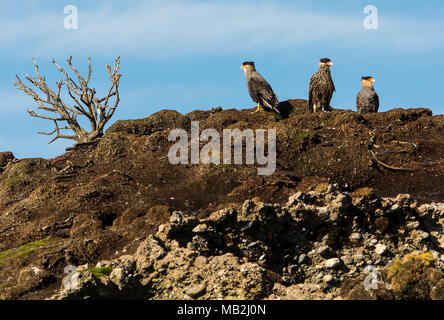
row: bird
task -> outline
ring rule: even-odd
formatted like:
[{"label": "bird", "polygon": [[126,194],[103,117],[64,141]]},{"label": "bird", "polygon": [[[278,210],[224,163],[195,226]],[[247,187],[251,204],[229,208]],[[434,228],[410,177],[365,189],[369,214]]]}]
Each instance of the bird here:
[{"label": "bird", "polygon": [[330,110],[330,102],[332,97],[335,90],[335,86],[332,79],[331,75],[330,68],[333,64],[329,58],[321,58],[319,64],[319,68],[317,72],[311,77],[309,85],[309,106],[310,112],[316,112],[321,111],[325,112]]},{"label": "bird", "polygon": [[356,107],[357,105],[357,111],[362,115],[370,113],[374,113],[378,112],[379,106],[379,98],[376,92],[373,87],[373,83],[376,82],[374,78],[370,76],[366,76],[361,78],[361,85],[362,87],[360,92],[358,93]]},{"label": "bird", "polygon": [[279,103],[278,99],[276,95],[267,81],[256,71],[254,62],[250,61],[248,62],[244,62],[241,67],[244,71],[246,78],[247,85],[249,93],[252,99],[257,105],[257,109],[253,113],[258,112],[262,110],[273,112],[280,114],[279,108],[278,107]]}]

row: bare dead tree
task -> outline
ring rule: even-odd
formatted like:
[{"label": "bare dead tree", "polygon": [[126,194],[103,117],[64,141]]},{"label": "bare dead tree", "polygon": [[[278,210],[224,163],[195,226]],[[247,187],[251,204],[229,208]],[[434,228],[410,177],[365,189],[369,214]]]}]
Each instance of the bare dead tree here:
[{"label": "bare dead tree", "polygon": [[[23,83],[20,78],[16,75],[16,80],[15,86],[33,98],[38,104],[38,109],[55,114],[48,116],[36,113],[35,111],[28,109],[30,116],[53,121],[55,126],[54,130],[50,132],[39,132],[37,133],[50,136],[56,134],[49,144],[60,138],[67,139],[72,139],[80,143],[90,142],[102,136],[105,125],[113,115],[120,101],[118,88],[121,75],[118,72],[120,64],[120,57],[115,58],[114,67],[106,65],[111,83],[111,84],[105,96],[101,98],[96,97],[96,90],[88,87],[92,72],[91,65],[91,59],[88,57],[88,74],[85,80],[78,71],[72,64],[72,56],[67,61],[69,66],[75,74],[77,79],[76,81],[71,78],[67,71],[58,65],[53,58],[53,63],[63,75],[60,80],[56,83],[56,90],[50,89],[46,83],[45,77],[40,76],[39,72],[39,68],[35,59],[34,60],[36,77],[32,77],[27,74],[25,76],[30,83],[40,91],[40,95],[35,91],[38,91]],[[89,120],[91,127],[90,131],[84,130],[77,120],[77,116],[85,116]],[[69,95],[73,101],[71,106],[61,100],[61,91],[65,85]],[[61,134],[62,130],[70,130],[74,134]],[[111,102],[112,98],[114,99],[114,103]]]}]

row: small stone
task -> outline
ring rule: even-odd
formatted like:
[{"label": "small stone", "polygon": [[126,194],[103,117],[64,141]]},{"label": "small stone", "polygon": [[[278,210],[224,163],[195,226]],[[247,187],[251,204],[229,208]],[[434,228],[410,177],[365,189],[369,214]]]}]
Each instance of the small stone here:
[{"label": "small stone", "polygon": [[334,277],[332,275],[328,274],[323,277],[323,281],[328,284],[332,284],[330,283],[334,282]]},{"label": "small stone", "polygon": [[364,260],[364,258],[363,254],[359,253],[358,253],[354,255],[353,258],[355,260],[360,261]]},{"label": "small stone", "polygon": [[329,259],[335,257],[336,255],[334,251],[331,247],[327,246],[323,246],[318,250],[318,254],[322,257],[326,259]]},{"label": "small stone", "polygon": [[192,231],[192,232],[196,233],[200,233],[208,231],[208,226],[205,224],[200,224],[196,226]]},{"label": "small stone", "polygon": [[339,268],[341,265],[342,261],[338,258],[332,258],[328,260],[326,260],[324,266],[328,269],[332,269]]},{"label": "small stone", "polygon": [[387,247],[383,244],[376,244],[375,249],[375,253],[378,255],[382,255],[386,253],[387,251]]},{"label": "small stone", "polygon": [[392,214],[390,213],[394,213],[400,210],[400,206],[398,204],[394,204],[388,211],[387,209],[387,213]]},{"label": "small stone", "polygon": [[286,269],[288,269],[288,273],[291,274],[296,274],[298,270],[298,266],[296,265],[291,265]]},{"label": "small stone", "polygon": [[322,207],[318,208],[318,215],[319,215],[321,219],[325,220],[329,218],[330,215],[329,214],[328,207]]},{"label": "small stone", "polygon": [[286,205],[286,206],[290,208],[290,207],[295,206],[298,202],[298,200],[300,200],[302,196],[302,192],[297,192],[297,193],[290,196]]},{"label": "small stone", "polygon": [[344,256],[346,257],[342,257],[342,261],[343,261],[345,265],[352,265],[354,263],[354,259],[352,257]]},{"label": "small stone", "polygon": [[428,234],[430,233],[424,232],[421,233],[421,238],[424,240],[428,239],[430,235]]},{"label": "small stone", "polygon": [[354,241],[358,241],[362,239],[362,235],[358,233],[352,233],[350,236],[350,240]]},{"label": "small stone", "polygon": [[171,216],[170,219],[170,223],[175,224],[181,224],[183,219],[181,214],[176,211],[174,211]]},{"label": "small stone", "polygon": [[413,230],[418,229],[420,225],[418,221],[414,221],[416,222],[411,222],[407,224],[407,229],[409,230]]},{"label": "small stone", "polygon": [[186,293],[189,296],[193,298],[197,298],[205,294],[206,290],[206,285],[204,284],[200,284],[195,286],[194,286],[187,290]]},{"label": "small stone", "polygon": [[298,263],[301,264],[305,264],[307,265],[311,263],[311,260],[308,255],[304,254],[302,254],[299,256]]}]

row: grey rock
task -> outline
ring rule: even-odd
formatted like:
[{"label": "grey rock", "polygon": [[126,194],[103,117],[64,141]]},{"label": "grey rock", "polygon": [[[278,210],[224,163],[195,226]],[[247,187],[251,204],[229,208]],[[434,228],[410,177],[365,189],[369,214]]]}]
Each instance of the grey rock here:
[{"label": "grey rock", "polygon": [[343,257],[341,258],[345,265],[352,265],[354,263],[354,259],[351,257],[345,256],[347,257]]},{"label": "grey rock", "polygon": [[336,269],[342,266],[342,261],[338,258],[330,258],[332,259],[328,259],[324,264],[325,268],[330,269]]},{"label": "grey rock", "polygon": [[424,240],[428,239],[430,235],[430,234],[426,232],[422,232],[421,234],[421,238]]},{"label": "grey rock", "polygon": [[350,240],[355,241],[363,240],[361,239],[363,238],[362,235],[359,233],[355,233],[357,232],[353,233],[350,236]]},{"label": "grey rock", "polygon": [[391,206],[391,208],[386,211],[388,214],[389,212],[389,214],[398,212],[401,208],[398,204],[395,204]]},{"label": "grey rock", "polygon": [[407,227],[408,230],[413,230],[418,229],[420,225],[418,221],[416,221],[408,223],[406,227]]},{"label": "grey rock", "polygon": [[301,254],[299,257],[298,262],[299,264],[303,264],[307,265],[311,264],[311,260],[308,255],[304,254]]},{"label": "grey rock", "polygon": [[386,246],[383,244],[376,244],[375,248],[375,252],[376,254],[382,256],[380,255],[384,255],[388,251]]},{"label": "grey rock", "polygon": [[198,284],[200,285],[196,285],[190,288],[186,291],[186,294],[193,298],[197,298],[205,294],[206,290],[206,285],[204,284]]},{"label": "grey rock", "polygon": [[327,284],[332,284],[335,280],[333,276],[329,274],[328,274],[323,277],[323,281]]},{"label": "grey rock", "polygon": [[323,246],[318,250],[318,254],[322,257],[326,259],[330,259],[331,258],[336,257],[336,254],[332,248],[328,246]]},{"label": "grey rock", "polygon": [[296,274],[298,270],[298,266],[296,265],[292,265],[288,266],[288,273],[291,274]]},{"label": "grey rock", "polygon": [[200,233],[207,232],[209,229],[207,225],[205,224],[200,224],[196,226],[196,227],[191,231],[195,233]]}]

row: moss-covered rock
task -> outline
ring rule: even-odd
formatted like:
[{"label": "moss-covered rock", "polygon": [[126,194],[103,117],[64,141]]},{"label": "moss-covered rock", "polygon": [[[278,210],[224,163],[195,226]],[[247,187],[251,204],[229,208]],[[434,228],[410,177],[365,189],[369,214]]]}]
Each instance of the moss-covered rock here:
[{"label": "moss-covered rock", "polygon": [[98,145],[97,149],[95,151],[96,155],[101,158],[105,158],[107,159],[113,158],[128,154],[127,150],[130,143],[129,139],[124,135],[120,133],[107,133],[101,140]]},{"label": "moss-covered rock", "polygon": [[352,194],[353,197],[362,198],[372,199],[373,198],[376,196],[376,190],[372,188],[366,187],[362,187],[364,188],[360,188],[354,191]]},{"label": "moss-covered rock", "polygon": [[92,267],[94,268],[89,268],[82,270],[79,271],[82,272],[90,272],[92,273],[94,277],[99,278],[105,277],[109,277],[113,269],[110,267],[102,267],[100,268],[96,267]]},{"label": "moss-covered rock", "polygon": [[165,130],[170,130],[178,128],[186,130],[190,129],[190,119],[178,112],[173,110],[163,110],[153,114],[147,118],[135,120],[121,120],[117,121],[107,130],[106,134],[117,133],[122,133],[140,135],[149,135],[155,132]]},{"label": "moss-covered rock", "polygon": [[6,263],[10,259],[20,259],[25,258],[37,249],[49,246],[56,243],[60,241],[60,239],[42,239],[36,241],[25,244],[19,247],[10,249],[0,252],[0,267]]},{"label": "moss-covered rock", "polygon": [[48,160],[40,158],[34,158],[32,159],[24,159],[17,162],[8,166],[3,173],[0,180],[0,185],[6,186],[7,189],[12,190],[18,190],[32,182],[34,173],[39,175],[50,169],[50,163]]},{"label": "moss-covered rock", "polygon": [[425,253],[415,254],[413,253],[406,256],[401,260],[396,260],[391,267],[387,268],[387,276],[391,283],[392,289],[397,299],[416,300],[428,300],[432,298],[431,296],[432,290],[435,290],[434,295],[439,296],[440,289],[433,289],[444,276],[442,272],[432,267],[434,266],[435,260],[431,253]]},{"label": "moss-covered rock", "polygon": [[19,175],[28,175],[40,170],[45,169],[50,169],[50,161],[42,158],[31,158],[29,159],[23,159],[10,166],[5,172],[7,178]]}]

